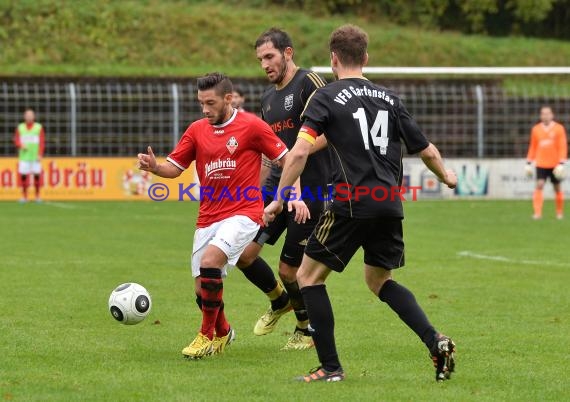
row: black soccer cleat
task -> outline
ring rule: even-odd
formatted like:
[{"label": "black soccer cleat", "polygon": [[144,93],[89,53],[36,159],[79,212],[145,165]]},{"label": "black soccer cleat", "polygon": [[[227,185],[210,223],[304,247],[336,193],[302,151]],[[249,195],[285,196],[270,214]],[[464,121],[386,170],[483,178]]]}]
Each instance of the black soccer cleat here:
[{"label": "black soccer cleat", "polygon": [[306,382],[306,383],[319,381],[326,382],[336,382],[341,381],[345,379],[345,374],[342,368],[340,368],[334,371],[328,371],[320,367],[310,370],[309,374],[301,376],[295,378],[296,381]]},{"label": "black soccer cleat", "polygon": [[455,363],[455,355],[456,347],[454,342],[448,337],[444,335],[438,334],[434,344],[430,352],[430,356],[433,362],[436,372],[435,378],[437,382],[441,382],[450,379],[452,371],[454,373]]}]

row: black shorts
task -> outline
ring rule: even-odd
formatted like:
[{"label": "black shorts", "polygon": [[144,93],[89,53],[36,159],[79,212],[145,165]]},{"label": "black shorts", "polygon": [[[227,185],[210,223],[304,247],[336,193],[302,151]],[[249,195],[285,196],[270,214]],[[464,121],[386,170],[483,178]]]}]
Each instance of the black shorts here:
[{"label": "black shorts", "polygon": [[[256,242],[261,245],[267,244],[274,245],[286,229],[287,231],[283,247],[280,256],[280,260],[291,266],[298,267],[300,266],[305,247],[324,207],[323,201],[318,200],[314,201],[308,200],[304,200],[309,209],[311,217],[303,224],[299,224],[294,221],[295,211],[289,213],[287,209],[287,204],[284,204],[284,209],[269,225],[260,229],[254,240]],[[272,197],[265,197],[265,205],[267,205],[272,201]]]},{"label": "black shorts", "polygon": [[555,184],[559,184],[561,181],[554,176],[553,172],[554,168],[543,168],[537,167],[536,170],[536,174],[537,180],[546,180],[549,178],[552,183]]},{"label": "black shorts", "polygon": [[362,247],[364,251],[364,262],[369,265],[384,268],[390,270],[404,266],[404,249],[402,219],[389,217],[362,219],[350,218],[336,214],[329,209],[323,213],[305,249],[306,255],[324,264],[334,271],[342,272],[358,249]]}]

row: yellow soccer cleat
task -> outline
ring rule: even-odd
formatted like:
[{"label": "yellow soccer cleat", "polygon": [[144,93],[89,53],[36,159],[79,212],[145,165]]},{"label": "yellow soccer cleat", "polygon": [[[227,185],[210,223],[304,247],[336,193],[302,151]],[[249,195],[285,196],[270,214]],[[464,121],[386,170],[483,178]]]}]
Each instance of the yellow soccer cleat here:
[{"label": "yellow soccer cleat", "polygon": [[280,350],[306,350],[314,346],[313,337],[305,335],[302,331],[296,330],[293,334],[288,340],[284,347]]},{"label": "yellow soccer cleat", "polygon": [[275,311],[269,308],[265,314],[260,317],[255,325],[254,330],[254,334],[259,336],[264,335],[271,333],[274,329],[278,321],[283,315],[292,310],[292,305],[288,302],[286,306],[281,309]]},{"label": "yellow soccer cleat", "polygon": [[215,336],[213,340],[212,349],[212,354],[222,354],[224,351],[226,346],[230,344],[235,340],[236,336],[235,332],[231,327],[229,331],[225,336],[219,337]]},{"label": "yellow soccer cleat", "polygon": [[205,356],[212,354],[213,350],[213,341],[206,336],[199,332],[195,339],[186,347],[182,350],[182,354],[186,357],[193,359],[199,359]]}]

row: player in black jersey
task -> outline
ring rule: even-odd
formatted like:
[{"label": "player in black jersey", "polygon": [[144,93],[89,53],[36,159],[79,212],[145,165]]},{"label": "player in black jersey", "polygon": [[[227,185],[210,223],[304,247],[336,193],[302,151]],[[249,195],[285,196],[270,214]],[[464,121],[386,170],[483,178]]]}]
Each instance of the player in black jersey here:
[{"label": "player in black jersey", "polygon": [[[324,149],[326,142],[323,137],[307,161],[307,168],[296,184],[297,194],[308,191],[316,195],[302,200],[296,199],[289,202],[288,209],[282,212],[270,225],[261,229],[254,241],[247,247],[237,264],[247,278],[269,297],[271,305],[267,311],[257,322],[254,328],[255,335],[263,335],[272,332],[280,317],[292,309],[297,317],[296,327],[283,349],[306,349],[313,346],[313,341],[308,330],[308,316],[296,280],[296,273],[301,262],[305,246],[324,206],[325,197],[318,197],[317,191],[324,189],[330,181],[330,160],[328,150]],[[294,146],[301,125],[300,117],[309,97],[316,89],[325,85],[324,80],[314,73],[297,67],[293,59],[294,54],[292,41],[286,32],[273,28],[260,35],[255,44],[256,54],[269,80],[273,84],[266,90],[261,99],[262,117],[273,129],[287,146]],[[279,275],[285,289],[278,283],[270,267],[259,255],[263,244],[273,245],[285,230],[287,231],[279,262]],[[266,205],[270,202],[278,185],[282,168],[274,167],[266,167],[265,180],[261,183],[264,188]]]},{"label": "player in black jersey", "polygon": [[[282,174],[278,191],[293,183],[303,170],[307,156],[316,139],[322,132],[326,137],[332,154],[334,195],[331,206],[323,213],[305,249],[305,254],[297,276],[310,321],[310,327],[321,366],[298,379],[306,382],[319,381],[341,381],[345,375],[336,352],[333,313],[324,282],[331,271],[342,272],[359,247],[364,248],[365,280],[370,290],[393,310],[419,336],[430,352],[436,371],[436,380],[441,381],[449,378],[454,368],[454,356],[455,346],[451,339],[438,333],[430,323],[410,291],[392,279],[391,270],[404,265],[404,248],[402,228],[403,211],[400,196],[402,192],[402,149],[404,144],[409,153],[418,153],[427,167],[450,188],[455,188],[457,181],[455,174],[445,169],[437,148],[427,140],[396,94],[367,80],[362,74],[362,68],[367,62],[368,35],[358,27],[347,25],[334,30],[330,39],[331,63],[337,81],[315,91],[308,103],[302,117],[303,123],[298,140],[289,155]],[[264,209],[266,222],[282,210],[283,199],[279,198]]]}]

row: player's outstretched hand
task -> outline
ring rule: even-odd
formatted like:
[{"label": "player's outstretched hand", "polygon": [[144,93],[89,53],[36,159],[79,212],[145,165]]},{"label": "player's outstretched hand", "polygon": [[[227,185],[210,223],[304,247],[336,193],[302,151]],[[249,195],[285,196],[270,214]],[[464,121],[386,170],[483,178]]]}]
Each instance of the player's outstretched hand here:
[{"label": "player's outstretched hand", "polygon": [[265,225],[266,225],[273,221],[276,217],[281,212],[283,208],[283,204],[281,202],[277,201],[272,201],[271,203],[267,205],[264,210],[263,221]]},{"label": "player's outstretched hand", "polygon": [[533,168],[531,164],[529,163],[528,162],[525,166],[525,173],[527,177],[531,178],[533,175]]},{"label": "player's outstretched hand", "polygon": [[457,185],[457,177],[454,171],[452,170],[446,170],[446,176],[443,182],[451,189],[454,189]]},{"label": "player's outstretched hand", "polygon": [[154,154],[151,147],[149,145],[147,149],[148,154],[138,153],[138,162],[137,166],[140,170],[147,171],[152,173],[156,170],[157,162]]},{"label": "player's outstretched hand", "polygon": [[295,216],[294,221],[299,224],[304,224],[307,219],[310,219],[310,212],[306,204],[301,200],[292,200],[288,202],[288,211],[291,212],[294,208],[295,212]]}]

